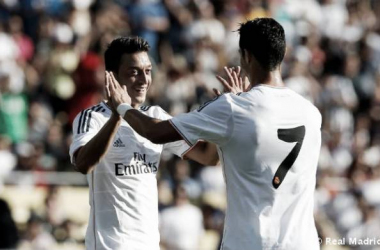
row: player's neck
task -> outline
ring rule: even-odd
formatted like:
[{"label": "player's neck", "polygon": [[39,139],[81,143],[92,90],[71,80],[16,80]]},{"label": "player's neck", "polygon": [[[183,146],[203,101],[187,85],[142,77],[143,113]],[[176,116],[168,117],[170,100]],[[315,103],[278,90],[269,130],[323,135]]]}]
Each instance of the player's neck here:
[{"label": "player's neck", "polygon": [[135,103],[131,103],[131,105],[134,109],[138,109],[140,106],[140,105]]},{"label": "player's neck", "polygon": [[282,80],[280,69],[277,69],[273,71],[267,71],[251,72],[250,80],[252,87],[253,87],[260,84],[264,84],[277,87],[283,87],[284,85],[283,81]]}]

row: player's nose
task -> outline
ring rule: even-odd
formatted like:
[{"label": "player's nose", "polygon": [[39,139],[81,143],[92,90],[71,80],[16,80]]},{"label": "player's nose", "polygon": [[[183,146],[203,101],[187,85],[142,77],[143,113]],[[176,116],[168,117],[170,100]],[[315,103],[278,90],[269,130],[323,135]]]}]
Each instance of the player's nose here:
[{"label": "player's nose", "polygon": [[150,78],[148,74],[144,73],[142,74],[141,75],[138,82],[139,82],[140,85],[145,85],[149,83]]}]

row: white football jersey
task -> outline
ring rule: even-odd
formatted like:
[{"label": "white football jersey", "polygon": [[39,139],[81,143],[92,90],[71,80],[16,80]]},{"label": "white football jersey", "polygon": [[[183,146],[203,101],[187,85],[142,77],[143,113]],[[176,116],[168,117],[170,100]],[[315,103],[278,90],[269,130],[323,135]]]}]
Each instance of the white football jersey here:
[{"label": "white football jersey", "polygon": [[227,208],[224,232],[221,250],[306,250],[314,250],[319,249],[318,238],[313,216],[313,203],[316,180],[317,163],[321,144],[321,116],[317,108],[304,98],[288,88],[282,87],[273,87],[266,85],[259,85],[246,92],[239,95],[227,94],[221,96],[215,100],[205,104],[196,111],[175,117],[171,120],[172,124],[189,144],[194,144],[200,139],[217,144],[220,158],[224,167],[224,172],[227,189]]},{"label": "white football jersey", "polygon": [[[102,250],[106,249],[115,250],[134,250],[159,249],[158,212],[158,200],[156,174],[159,168],[160,154],[164,148],[181,157],[189,148],[188,144],[182,141],[160,145],[152,143],[135,132],[126,121],[122,120],[121,124],[106,154],[92,172],[87,175],[90,191],[90,203],[91,209],[85,242],[87,250]],[[103,102],[97,105],[85,110],[78,114],[73,123],[73,141],[70,147],[71,162],[75,160],[73,156],[76,150],[92,139],[109,119],[113,111]],[[143,106],[138,109],[146,115],[163,120],[172,118],[158,106]]]}]

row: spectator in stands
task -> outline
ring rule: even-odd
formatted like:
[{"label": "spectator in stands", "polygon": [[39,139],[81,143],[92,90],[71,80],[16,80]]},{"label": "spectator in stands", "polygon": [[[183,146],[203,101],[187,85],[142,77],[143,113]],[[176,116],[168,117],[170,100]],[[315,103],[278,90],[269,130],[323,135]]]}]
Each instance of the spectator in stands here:
[{"label": "spectator in stands", "polygon": [[19,239],[19,235],[14,221],[12,218],[11,212],[7,202],[2,199],[0,199],[0,249],[9,249],[16,248]]},{"label": "spectator in stands", "polygon": [[179,183],[174,190],[174,202],[173,206],[165,209],[161,212],[160,219],[161,244],[168,250],[189,250],[200,249],[200,243],[204,232],[203,219],[202,213],[200,209],[189,202],[186,191],[183,185]]}]

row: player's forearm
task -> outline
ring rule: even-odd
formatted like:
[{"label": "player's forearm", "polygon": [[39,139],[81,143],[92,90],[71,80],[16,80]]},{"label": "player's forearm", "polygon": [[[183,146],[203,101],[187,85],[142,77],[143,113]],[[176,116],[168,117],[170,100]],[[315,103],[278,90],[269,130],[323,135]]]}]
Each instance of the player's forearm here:
[{"label": "player's forearm", "polygon": [[215,166],[219,164],[219,157],[216,146],[215,144],[209,142],[199,141],[184,157],[195,161],[203,165],[210,166]]},{"label": "player's forearm", "polygon": [[168,121],[163,121],[158,119],[152,118],[143,114],[136,110],[130,110],[125,113],[124,117],[123,117],[136,132],[147,139],[156,144],[162,144],[179,140],[182,140],[182,137],[173,128]]},{"label": "player's forearm", "polygon": [[[156,144],[161,144],[175,141],[183,139],[179,133],[173,127],[168,121],[162,121],[145,115],[136,110],[131,109],[125,113],[124,118],[135,131],[152,142]],[[213,166],[219,164],[219,158],[216,147],[214,144],[207,142],[198,142],[196,146],[191,150],[187,153],[185,157],[196,161],[204,165],[208,165]]]},{"label": "player's forearm", "polygon": [[202,146],[201,150],[203,151],[203,157],[200,159],[204,159],[202,163],[205,165],[214,166],[218,165],[220,161],[219,158],[216,145],[212,143],[208,142],[202,142]]},{"label": "player's forearm", "polygon": [[105,154],[113,138],[116,133],[120,123],[121,119],[117,115],[112,115],[110,119],[104,125],[98,133],[85,145],[78,150],[76,154],[75,161],[75,169],[81,173],[86,174],[91,171],[93,167],[98,163]]}]

